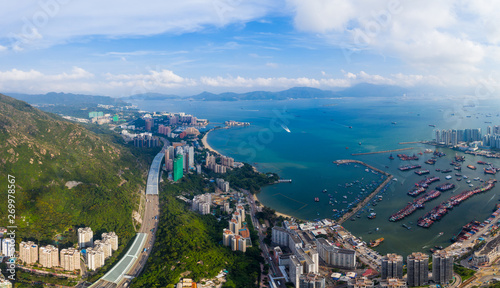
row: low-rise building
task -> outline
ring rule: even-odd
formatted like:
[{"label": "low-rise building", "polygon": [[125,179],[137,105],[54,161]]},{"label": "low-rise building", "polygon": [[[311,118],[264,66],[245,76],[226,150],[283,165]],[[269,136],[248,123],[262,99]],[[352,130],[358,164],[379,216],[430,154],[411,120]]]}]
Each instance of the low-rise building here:
[{"label": "low-rise building", "polygon": [[304,274],[299,277],[299,287],[302,288],[325,288],[325,279],[324,277],[317,274],[311,273],[307,273],[309,274]]},{"label": "low-rise building", "polygon": [[472,259],[473,262],[476,266],[490,264],[499,256],[500,256],[500,235],[494,239],[486,244],[481,250],[474,252]]},{"label": "low-rise building", "polygon": [[327,264],[336,267],[346,269],[354,269],[356,265],[356,251],[348,249],[341,249],[334,246],[325,239],[323,238],[319,238],[317,248],[318,246],[319,257]]},{"label": "low-rise building", "polygon": [[359,278],[350,279],[348,282],[348,288],[370,288],[374,287],[374,282],[366,277],[357,277]]},{"label": "low-rise building", "polygon": [[386,279],[381,281],[380,283],[380,287],[383,288],[407,288],[407,285],[405,280],[396,278],[388,278]]}]

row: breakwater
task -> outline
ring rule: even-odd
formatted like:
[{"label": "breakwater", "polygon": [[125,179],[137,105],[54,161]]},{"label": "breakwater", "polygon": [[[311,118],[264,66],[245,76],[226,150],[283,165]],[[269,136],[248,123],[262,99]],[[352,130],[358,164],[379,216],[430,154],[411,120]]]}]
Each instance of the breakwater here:
[{"label": "breakwater", "polygon": [[393,175],[372,166],[361,161],[357,160],[337,160],[332,162],[338,165],[356,163],[364,166],[388,177],[371,193],[369,195],[349,212],[345,214],[339,219],[338,218],[337,223],[341,224],[354,215],[360,211],[363,207],[367,205],[370,200],[374,197],[385,187],[390,183],[393,178]]},{"label": "breakwater", "polygon": [[413,148],[415,147],[409,147],[407,148],[403,148],[390,150],[380,151],[370,152],[360,153],[356,153],[350,154],[353,156],[365,155],[376,154],[389,153],[402,151],[415,149]]}]

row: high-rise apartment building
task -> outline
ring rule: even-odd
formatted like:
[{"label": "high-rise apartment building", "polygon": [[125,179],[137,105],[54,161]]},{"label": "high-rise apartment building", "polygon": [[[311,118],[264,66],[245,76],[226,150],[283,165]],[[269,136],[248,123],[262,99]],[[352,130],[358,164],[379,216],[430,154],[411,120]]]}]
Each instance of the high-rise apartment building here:
[{"label": "high-rise apartment building", "polygon": [[428,255],[424,254],[420,252],[415,252],[410,255],[408,255],[407,260],[407,281],[409,286],[422,286],[427,284],[429,271],[428,264],[428,259],[429,261]]},{"label": "high-rise apartment building", "polygon": [[393,278],[401,279],[403,276],[403,258],[401,255],[393,254],[387,254],[387,255],[383,257],[381,265],[381,277],[382,279]]},{"label": "high-rise apartment building", "polygon": [[31,241],[25,242],[24,241],[20,243],[19,250],[19,258],[20,260],[28,265],[36,263],[38,260],[38,245]]},{"label": "high-rise apartment building", "polygon": [[104,240],[108,240],[110,241],[112,250],[115,251],[118,249],[118,237],[115,232],[111,232],[107,233],[103,233],[101,236],[101,239]]},{"label": "high-rise apartment building", "polygon": [[39,261],[42,266],[47,268],[58,267],[59,265],[59,249],[56,247],[52,245],[47,245],[49,246],[43,246],[39,248]]},{"label": "high-rise apartment building", "polygon": [[177,181],[183,177],[183,166],[184,162],[183,155],[177,155],[174,160],[173,167],[173,181]]},{"label": "high-rise apartment building", "polygon": [[80,252],[77,250],[73,248],[69,248],[65,249],[60,250],[60,265],[64,270],[69,271],[80,270],[81,268],[80,256]]},{"label": "high-rise apartment building", "polygon": [[84,228],[79,228],[78,231],[78,244],[80,249],[88,247],[92,247],[93,243],[93,232],[91,228],[90,227],[86,227]]},{"label": "high-rise apartment building", "polygon": [[434,282],[442,285],[446,284],[453,279],[453,262],[454,260],[452,255],[443,250],[437,252],[432,255],[433,262],[432,263],[432,274]]},{"label": "high-rise apartment building", "polygon": [[103,251],[102,247],[98,246],[99,247],[89,248],[86,250],[87,254],[87,265],[90,270],[96,270],[104,265],[105,261],[104,251]]}]

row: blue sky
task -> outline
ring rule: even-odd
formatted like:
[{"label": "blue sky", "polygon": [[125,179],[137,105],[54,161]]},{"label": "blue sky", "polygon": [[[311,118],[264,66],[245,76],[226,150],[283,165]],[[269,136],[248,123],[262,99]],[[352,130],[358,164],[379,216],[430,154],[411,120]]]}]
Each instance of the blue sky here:
[{"label": "blue sky", "polygon": [[252,1],[234,0],[203,0],[167,1],[154,0],[146,2],[109,0],[105,1],[39,0],[4,4],[0,21],[0,92],[44,93],[54,91],[119,96],[150,92],[189,95],[205,91],[213,92],[266,90],[275,91],[300,86],[334,90],[364,82],[404,86],[479,87],[494,94],[499,90],[497,72],[500,56],[500,19],[494,12],[500,10],[500,4],[489,1],[423,1],[301,0]]}]

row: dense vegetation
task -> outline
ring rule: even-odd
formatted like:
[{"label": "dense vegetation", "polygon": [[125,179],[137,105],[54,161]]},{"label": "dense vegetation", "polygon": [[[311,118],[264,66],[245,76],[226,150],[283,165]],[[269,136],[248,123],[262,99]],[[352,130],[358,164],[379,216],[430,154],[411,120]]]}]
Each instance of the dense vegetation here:
[{"label": "dense vegetation", "polygon": [[461,276],[463,282],[464,281],[465,281],[473,276],[476,272],[475,270],[469,269],[463,266],[459,265],[454,265],[453,269],[455,273],[456,273]]},{"label": "dense vegetation", "polygon": [[251,165],[245,163],[243,167],[230,170],[228,169],[227,173],[223,174],[217,174],[212,171],[207,171],[207,174],[212,177],[219,177],[225,180],[230,182],[231,187],[241,188],[249,191],[254,194],[259,192],[261,187],[265,185],[271,184],[275,182],[279,179],[278,175],[274,173],[269,173],[265,174],[255,171]]},{"label": "dense vegetation", "polygon": [[[197,281],[215,276],[223,269],[229,271],[228,280],[223,287],[254,287],[260,272],[260,262],[264,261],[260,254],[260,249],[255,247],[247,249],[246,254],[238,251],[233,253],[229,248],[222,245],[222,230],[228,226],[226,220],[219,220],[211,215],[203,215],[190,211],[186,203],[174,198],[184,192],[198,194],[211,185],[199,175],[189,175],[176,184],[165,183],[160,193],[161,207],[161,214],[157,237],[153,251],[144,272],[134,283],[131,287],[172,287],[182,277],[191,278]],[[252,235],[257,243],[255,230]]]},{"label": "dense vegetation", "polygon": [[[0,175],[0,187],[7,187],[7,175],[14,175],[16,180],[15,207],[16,224],[19,228],[17,241],[28,239],[36,240],[41,245],[54,242],[56,235],[61,242],[74,238],[74,227],[90,226],[96,235],[109,231],[116,231],[122,243],[127,241],[135,234],[132,219],[132,210],[137,209],[139,193],[145,185],[145,174],[153,157],[149,154],[142,154],[132,148],[126,148],[117,136],[96,134],[77,124],[66,121],[55,115],[45,113],[25,103],[0,94]],[[7,205],[0,205],[0,221],[7,222]],[[65,185],[69,181],[81,182],[77,186],[70,189]],[[0,193],[3,199],[7,199],[7,189],[0,189]]]}]

